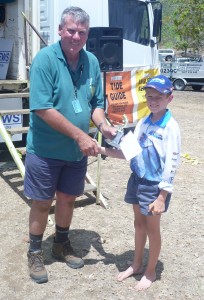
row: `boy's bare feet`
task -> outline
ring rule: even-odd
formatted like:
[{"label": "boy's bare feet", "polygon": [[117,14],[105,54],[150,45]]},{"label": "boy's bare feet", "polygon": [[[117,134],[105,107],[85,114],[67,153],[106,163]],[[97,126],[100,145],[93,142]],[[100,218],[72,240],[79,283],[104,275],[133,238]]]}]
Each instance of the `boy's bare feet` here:
[{"label": "boy's bare feet", "polygon": [[136,290],[139,291],[145,290],[149,288],[156,279],[156,273],[152,274],[144,275],[139,282],[135,287]]},{"label": "boy's bare feet", "polygon": [[142,266],[134,268],[135,267],[130,266],[127,270],[124,271],[119,273],[117,277],[117,280],[121,282],[122,281],[127,278],[133,275],[141,274],[144,271]]}]

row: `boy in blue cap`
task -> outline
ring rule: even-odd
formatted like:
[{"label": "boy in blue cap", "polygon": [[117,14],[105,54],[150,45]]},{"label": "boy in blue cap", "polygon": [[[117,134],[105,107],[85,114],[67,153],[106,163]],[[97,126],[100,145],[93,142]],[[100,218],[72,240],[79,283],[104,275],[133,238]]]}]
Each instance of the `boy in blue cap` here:
[{"label": "boy in blue cap", "polygon": [[[178,166],[180,157],[180,131],[178,125],[167,108],[168,104],[172,101],[173,97],[172,93],[173,87],[171,81],[166,77],[161,74],[150,79],[144,88],[146,93],[147,105],[151,112],[149,116],[145,117],[138,122],[134,132],[134,137],[138,142],[141,148],[141,152],[130,160],[130,166],[132,173],[129,179],[125,197],[125,201],[133,205],[135,232],[135,252],[133,261],[131,266],[127,268],[124,272],[120,272],[117,278],[119,282],[132,275],[144,273],[141,279],[136,286],[136,290],[144,290],[150,287],[152,283],[156,280],[156,267],[161,247],[160,222],[161,214],[168,209],[173,187],[173,181],[177,166]],[[121,150],[101,147],[101,154],[117,158],[125,158]],[[145,271],[143,268],[143,255],[147,237],[149,240],[149,258]]]}]

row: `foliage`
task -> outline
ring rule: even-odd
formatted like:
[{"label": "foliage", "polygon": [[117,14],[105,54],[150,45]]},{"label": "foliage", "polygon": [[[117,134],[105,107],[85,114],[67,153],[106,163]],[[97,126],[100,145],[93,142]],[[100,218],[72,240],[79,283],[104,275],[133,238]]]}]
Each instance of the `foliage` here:
[{"label": "foliage", "polygon": [[172,5],[172,1],[161,0],[161,1],[163,8],[162,27],[162,41],[160,47],[163,48],[175,48],[175,46],[177,39],[175,34],[174,25],[173,15],[174,11],[174,6]]},{"label": "foliage", "polygon": [[170,47],[185,51],[185,54],[189,50],[193,50],[194,54],[195,52],[200,53],[204,48],[204,32],[203,28],[204,24],[204,0],[160,0],[163,5],[163,19],[162,40],[162,44],[166,47]]},{"label": "foliage", "polygon": [[195,52],[199,53],[202,49],[204,45],[204,33],[203,29],[204,21],[204,4],[203,0],[180,0],[178,5],[174,12],[174,19],[175,31],[178,35],[180,39],[177,42],[177,47],[187,52],[187,49],[191,49]]}]

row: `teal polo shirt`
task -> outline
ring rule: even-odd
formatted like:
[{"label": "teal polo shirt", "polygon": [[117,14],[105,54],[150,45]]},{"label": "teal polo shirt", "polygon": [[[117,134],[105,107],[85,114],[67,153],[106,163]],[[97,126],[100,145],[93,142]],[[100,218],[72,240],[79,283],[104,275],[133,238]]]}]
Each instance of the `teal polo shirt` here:
[{"label": "teal polo shirt", "polygon": [[[35,110],[48,109],[54,108],[58,111],[73,124],[85,132],[89,133],[90,120],[93,109],[98,108],[104,108],[104,103],[100,69],[97,58],[91,53],[82,49],[80,52],[80,56],[76,73],[72,72],[67,64],[60,45],[60,41],[52,45],[44,48],[37,54],[32,63],[30,71],[30,128],[27,137],[27,151],[40,156],[50,158],[71,161],[77,161],[82,159],[83,155],[80,150],[77,143],[72,139],[48,126],[44,121],[35,114]],[[75,90],[76,89],[80,109],[74,108]]]}]

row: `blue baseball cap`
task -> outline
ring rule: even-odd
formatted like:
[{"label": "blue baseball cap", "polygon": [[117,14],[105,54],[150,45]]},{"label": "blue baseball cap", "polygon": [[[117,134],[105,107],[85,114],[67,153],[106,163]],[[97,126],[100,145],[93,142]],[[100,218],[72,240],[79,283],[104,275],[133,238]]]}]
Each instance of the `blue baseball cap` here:
[{"label": "blue baseball cap", "polygon": [[147,88],[151,88],[155,89],[161,93],[164,94],[171,94],[173,90],[173,86],[172,83],[166,76],[162,75],[158,75],[156,76],[151,78],[144,87],[144,89]]}]

